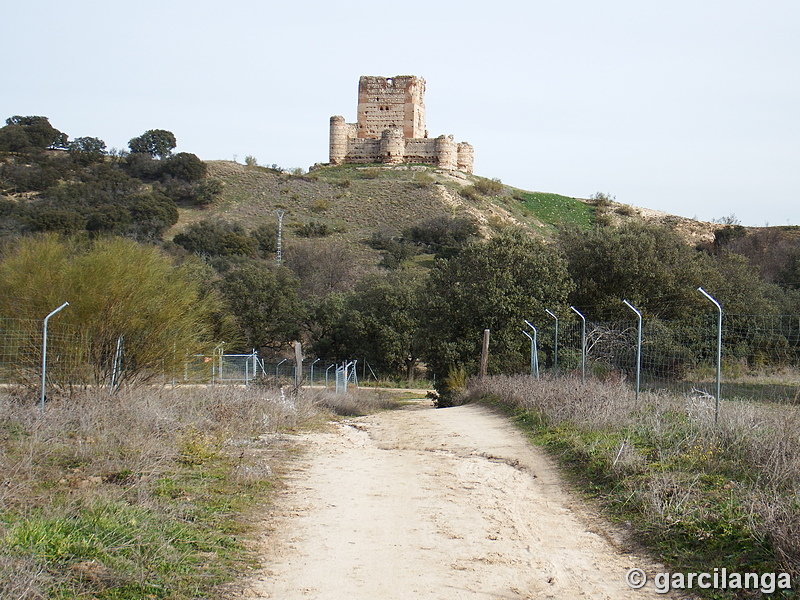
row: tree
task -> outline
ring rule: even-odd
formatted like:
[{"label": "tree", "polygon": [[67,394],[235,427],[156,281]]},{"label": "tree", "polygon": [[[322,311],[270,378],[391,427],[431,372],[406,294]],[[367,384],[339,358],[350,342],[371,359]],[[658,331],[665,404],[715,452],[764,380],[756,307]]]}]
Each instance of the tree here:
[{"label": "tree", "polygon": [[85,166],[92,163],[101,161],[105,154],[106,145],[104,141],[93,137],[81,137],[73,140],[68,144],[67,149],[69,153],[77,163]]},{"label": "tree", "polygon": [[210,256],[232,256],[237,255],[250,256],[255,254],[257,246],[257,240],[249,236],[241,226],[220,220],[203,220],[190,226],[183,232],[175,236],[173,240],[176,244],[195,254]]},{"label": "tree", "polygon": [[[186,355],[204,351],[211,346],[210,334],[213,314],[222,308],[218,295],[203,292],[203,282],[184,266],[177,266],[156,248],[120,238],[102,238],[89,245],[51,235],[21,239],[6,249],[0,260],[0,316],[39,322],[51,311],[65,301],[70,301],[69,309],[60,314],[58,322],[79,332],[82,343],[60,349],[61,355],[85,351],[86,363],[92,368],[91,380],[100,383],[107,382],[111,374],[118,341],[123,338],[122,380],[143,381],[170,371],[182,372]],[[60,351],[54,339],[54,352]],[[81,383],[73,378],[68,383]]]},{"label": "tree", "polygon": [[[330,294],[335,298],[344,298],[343,304],[338,307],[336,322],[329,332],[327,342],[335,354],[325,354],[328,358],[343,359],[360,357],[367,359],[375,371],[396,375],[402,374],[411,380],[419,355],[418,331],[419,327],[417,305],[420,298],[419,290],[422,282],[419,274],[408,271],[394,271],[368,275],[359,282],[352,293],[346,295]],[[329,307],[329,303],[323,301],[322,306]]]},{"label": "tree", "polygon": [[473,373],[477,371],[484,328],[491,330],[491,348],[489,368],[491,372],[507,372],[525,369],[527,340],[520,331],[525,321],[543,315],[545,310],[562,311],[573,285],[568,276],[566,262],[555,248],[531,237],[521,230],[510,229],[487,242],[474,241],[466,245],[457,256],[437,261],[422,292],[421,309],[422,356],[431,371],[440,379],[452,367],[465,367]]},{"label": "tree", "polygon": [[304,240],[294,241],[288,248],[284,245],[284,254],[287,264],[294,272],[300,281],[300,291],[303,295],[324,296],[330,293],[352,290],[360,275],[361,268],[357,261],[355,253],[346,243],[338,239],[323,238],[318,240]]},{"label": "tree", "polygon": [[132,222],[130,232],[138,241],[151,241],[160,239],[164,232],[178,221],[178,210],[173,200],[155,191],[148,193],[134,195],[127,199]]},{"label": "tree", "polygon": [[277,248],[277,223],[272,224],[263,224],[251,231],[251,236],[256,240],[258,252],[262,258],[268,259],[273,258]]},{"label": "tree", "polygon": [[561,231],[559,241],[568,261],[570,275],[577,285],[569,300],[577,307],[591,307],[594,312],[615,316],[627,314],[622,299],[628,299],[639,308],[661,318],[671,319],[680,316],[686,309],[686,302],[700,302],[702,298],[696,298],[696,288],[703,284],[707,265],[706,256],[687,244],[680,236],[667,227],[636,223],[629,223],[617,229],[606,227],[586,231],[575,228],[566,228]]},{"label": "tree", "polygon": [[15,152],[31,152],[40,151],[50,148],[63,148],[67,146],[67,135],[54,128],[47,117],[39,116],[14,116],[6,119],[6,126],[0,129],[0,150]]},{"label": "tree", "polygon": [[162,169],[163,173],[181,180],[189,182],[195,182],[204,178],[207,173],[207,165],[194,154],[182,152],[168,157],[164,162]]},{"label": "tree", "polygon": [[196,187],[195,205],[199,207],[206,207],[211,205],[222,196],[224,185],[222,180],[214,178],[205,177]]},{"label": "tree", "polygon": [[246,338],[244,349],[255,348],[261,350],[269,349],[274,351],[279,349],[287,343],[300,338],[301,306],[297,296],[297,280],[289,270],[284,267],[271,267],[259,261],[243,261],[241,265],[228,271],[221,280],[219,287]]},{"label": "tree", "polygon": [[132,153],[137,153],[148,154],[152,157],[162,159],[169,157],[172,151],[177,145],[176,139],[173,133],[169,131],[160,129],[154,129],[147,131],[139,137],[134,138],[129,141],[129,147]]},{"label": "tree", "polygon": [[478,236],[478,228],[472,220],[465,218],[443,215],[433,217],[407,228],[403,232],[404,236],[416,244],[426,246],[439,256],[445,258],[453,255],[466,243]]}]

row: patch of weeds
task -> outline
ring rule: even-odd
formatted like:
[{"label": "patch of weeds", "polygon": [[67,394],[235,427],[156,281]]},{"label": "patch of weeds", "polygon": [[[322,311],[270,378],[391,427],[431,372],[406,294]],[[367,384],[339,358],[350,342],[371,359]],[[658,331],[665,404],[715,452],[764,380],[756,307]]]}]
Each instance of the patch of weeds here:
[{"label": "patch of weeds", "polygon": [[502,183],[499,179],[494,179],[478,178],[472,186],[477,193],[483,196],[488,196],[488,197],[501,195],[504,190],[504,187]]},{"label": "patch of weeds", "polygon": [[478,202],[483,200],[483,196],[477,189],[474,185],[470,185],[464,187],[459,190],[460,195],[469,200],[473,202]]},{"label": "patch of weeds", "polygon": [[198,430],[194,425],[190,425],[180,436],[177,441],[178,455],[179,462],[186,465],[202,465],[218,457],[222,445],[222,441],[219,437],[204,431]]},{"label": "patch of weeds", "polygon": [[330,209],[331,205],[330,201],[324,198],[318,198],[313,201],[311,208],[311,211],[317,213],[323,213]]},{"label": "patch of weeds", "polygon": [[51,583],[48,597],[68,599],[86,594],[98,599],[127,598],[193,598],[197,590],[210,588],[226,580],[228,563],[238,561],[243,549],[236,539],[185,520],[181,520],[121,501],[98,500],[94,502],[62,509],[38,509],[24,516],[11,517],[0,545],[4,554],[10,556],[33,557],[42,570],[66,573]]},{"label": "patch of weeds", "polygon": [[315,221],[311,221],[307,223],[300,224],[295,227],[295,232],[298,237],[311,238],[325,237],[333,233],[333,229],[324,223],[319,223]]}]

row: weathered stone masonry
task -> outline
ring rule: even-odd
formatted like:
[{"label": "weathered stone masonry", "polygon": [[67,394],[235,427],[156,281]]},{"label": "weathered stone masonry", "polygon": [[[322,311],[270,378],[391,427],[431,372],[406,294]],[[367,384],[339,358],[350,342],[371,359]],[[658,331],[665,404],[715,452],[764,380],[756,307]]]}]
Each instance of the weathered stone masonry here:
[{"label": "weathered stone masonry", "polygon": [[424,102],[425,80],[414,76],[379,77],[373,76],[361,76],[359,82],[359,96],[357,114],[357,123],[346,123],[343,116],[333,116],[330,120],[330,164],[383,162],[387,164],[420,163],[436,165],[445,169],[473,172],[474,151],[472,146],[466,142],[456,143],[452,135],[429,138],[425,125],[425,111]]}]

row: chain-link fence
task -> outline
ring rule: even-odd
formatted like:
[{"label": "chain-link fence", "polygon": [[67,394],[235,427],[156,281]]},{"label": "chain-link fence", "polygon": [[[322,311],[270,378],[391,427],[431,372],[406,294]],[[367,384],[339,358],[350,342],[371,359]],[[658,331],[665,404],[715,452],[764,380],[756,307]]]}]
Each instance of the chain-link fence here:
[{"label": "chain-link fence", "polygon": [[[49,322],[47,334],[47,357],[46,372],[43,369],[44,329],[43,321],[11,319],[0,319],[0,384],[18,385],[37,390],[41,389],[43,372],[45,372],[47,389],[63,391],[77,386],[94,385],[107,385],[112,388],[123,378],[126,368],[125,339],[120,337],[112,350],[113,365],[110,374],[93,366],[97,358],[92,355],[90,342],[75,328],[56,322]],[[192,384],[265,385],[275,387],[293,387],[297,385],[323,387],[333,390],[348,384],[357,384],[354,362],[342,363],[319,358],[307,359],[299,367],[292,358],[267,361],[254,350],[248,354],[224,353],[224,345],[220,344],[209,354],[195,354],[173,361],[171,366],[144,373],[143,378],[149,381],[175,385]],[[343,379],[345,364],[349,370],[347,377]]]},{"label": "chain-link fence", "polygon": [[[34,386],[41,384],[44,330],[43,321],[12,319],[0,319],[0,383]],[[48,343],[47,380],[50,385],[62,388],[88,381],[93,375],[88,355],[88,344],[79,331],[72,327],[57,323],[50,323],[48,330]]]},{"label": "chain-link fence", "polygon": [[[600,379],[623,377],[631,383],[639,379],[642,389],[698,390],[716,395],[718,317],[710,312],[678,321],[667,321],[645,316],[641,323],[641,346],[639,342],[639,321],[635,318],[612,320],[595,319],[586,314],[585,323],[576,315],[556,321],[553,314],[531,321],[537,332],[535,350],[536,370],[543,375],[576,373]],[[721,372],[721,397],[792,401],[800,401],[800,315],[725,315],[722,321]],[[302,385],[340,389],[358,383],[356,373],[368,378],[366,361],[336,362],[318,358],[303,360],[301,374],[292,358],[267,361],[254,351],[248,354],[228,354],[221,343],[209,355],[191,355],[173,362],[174,366],[151,373],[151,380],[174,384],[226,384],[294,387],[299,378]],[[91,366],[99,360],[91,355],[90,345],[79,330],[57,322],[50,322],[48,335],[47,386],[63,390],[75,385],[108,384],[108,378]],[[0,383],[39,387],[42,375],[43,322],[0,318]],[[114,376],[125,371],[125,343],[121,337],[114,353]]]},{"label": "chain-link fence", "polygon": [[[536,353],[541,373],[579,374],[600,379],[623,377],[632,383],[636,381],[637,366],[642,389],[668,389],[688,392],[694,390],[716,395],[718,323],[717,315],[709,314],[685,321],[673,322],[644,317],[641,326],[641,345],[639,345],[639,322],[635,316],[629,320],[593,320],[587,315],[585,325],[580,318],[561,319],[556,337],[556,322],[542,320],[536,324],[538,335]],[[732,315],[725,315],[722,321],[721,372],[721,397],[790,401],[800,401],[800,316],[762,315]]]}]

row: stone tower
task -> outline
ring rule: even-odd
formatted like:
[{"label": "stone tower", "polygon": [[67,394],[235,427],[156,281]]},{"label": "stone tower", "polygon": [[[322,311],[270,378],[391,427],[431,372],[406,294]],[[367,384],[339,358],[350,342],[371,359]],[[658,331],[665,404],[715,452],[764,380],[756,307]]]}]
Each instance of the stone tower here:
[{"label": "stone tower", "polygon": [[424,138],[428,136],[425,130],[425,109],[424,104],[425,80],[414,76],[379,77],[375,76],[360,76],[357,115],[357,137],[364,139],[380,139],[383,131],[387,129],[401,129],[403,138]]}]

